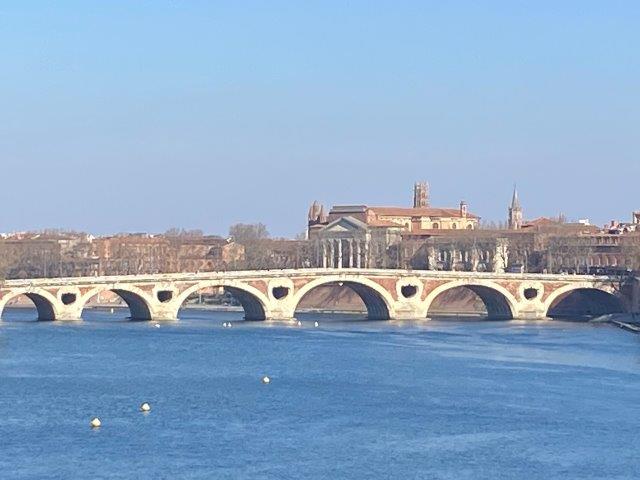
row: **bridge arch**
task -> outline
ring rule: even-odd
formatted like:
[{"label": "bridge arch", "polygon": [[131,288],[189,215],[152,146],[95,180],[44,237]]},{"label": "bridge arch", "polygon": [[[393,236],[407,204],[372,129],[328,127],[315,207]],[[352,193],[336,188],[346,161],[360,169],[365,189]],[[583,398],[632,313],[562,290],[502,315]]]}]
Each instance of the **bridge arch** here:
[{"label": "bridge arch", "polygon": [[78,302],[78,312],[80,317],[89,300],[101,293],[110,291],[118,295],[128,306],[131,320],[153,320],[153,304],[147,293],[137,287],[130,285],[117,285],[98,286],[90,290],[81,297]]},{"label": "bridge arch", "polygon": [[467,280],[459,280],[446,283],[437,287],[428,294],[424,302],[426,311],[428,316],[431,309],[436,299],[442,294],[448,291],[459,288],[465,288],[474,293],[479,297],[485,306],[488,319],[513,319],[517,315],[518,309],[518,303],[514,296],[505,288],[500,285],[490,281],[482,282],[470,282]]},{"label": "bridge arch", "polygon": [[624,300],[613,287],[585,282],[584,283],[570,284],[553,291],[545,301],[544,308],[547,317],[552,318],[563,318],[592,317],[617,313],[623,313],[627,311],[627,306]]},{"label": "bridge arch", "polygon": [[367,310],[367,317],[371,320],[388,320],[392,318],[393,312],[394,299],[388,291],[379,284],[365,277],[352,277],[345,275],[334,275],[315,279],[305,285],[295,292],[293,300],[293,313],[295,311],[305,295],[314,289],[321,286],[334,284],[346,286],[354,291],[360,298],[363,302]]},{"label": "bridge arch", "polygon": [[187,289],[178,295],[175,302],[175,318],[178,318],[179,312],[188,297],[202,290],[210,288],[221,287],[233,295],[243,308],[245,315],[245,320],[267,320],[270,309],[268,307],[269,301],[264,294],[254,287],[239,281],[229,280],[212,280],[210,281],[203,281]]},{"label": "bridge arch", "polygon": [[58,319],[58,301],[54,294],[42,289],[25,288],[21,289],[12,290],[9,294],[5,295],[0,301],[0,317],[1,319],[5,306],[12,300],[23,295],[30,299],[33,303],[37,311],[38,320],[45,320],[52,321]]}]

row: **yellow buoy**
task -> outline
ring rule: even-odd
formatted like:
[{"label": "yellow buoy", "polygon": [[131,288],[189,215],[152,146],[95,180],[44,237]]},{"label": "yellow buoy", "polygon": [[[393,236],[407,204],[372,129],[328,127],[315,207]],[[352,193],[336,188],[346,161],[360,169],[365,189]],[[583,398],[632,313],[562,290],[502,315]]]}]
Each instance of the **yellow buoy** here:
[{"label": "yellow buoy", "polygon": [[90,426],[93,428],[97,428],[101,427],[101,422],[99,418],[97,417],[95,417],[91,419]]},{"label": "yellow buoy", "polygon": [[262,379],[262,383],[265,384],[269,384],[271,380],[270,381],[270,377],[266,376],[265,375]]},{"label": "yellow buoy", "polygon": [[143,412],[149,412],[151,409],[150,404],[146,402],[145,402],[140,405],[140,411]]}]

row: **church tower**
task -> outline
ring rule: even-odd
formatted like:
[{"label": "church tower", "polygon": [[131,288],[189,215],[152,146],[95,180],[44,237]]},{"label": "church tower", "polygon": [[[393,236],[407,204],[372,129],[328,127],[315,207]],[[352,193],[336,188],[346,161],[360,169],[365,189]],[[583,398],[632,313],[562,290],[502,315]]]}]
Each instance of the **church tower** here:
[{"label": "church tower", "polygon": [[511,230],[518,230],[522,227],[523,219],[523,214],[521,205],[519,199],[517,189],[514,185],[514,189],[511,204],[508,210],[508,228]]},{"label": "church tower", "polygon": [[414,195],[413,208],[424,208],[429,207],[429,185],[425,182],[417,182],[414,186]]}]

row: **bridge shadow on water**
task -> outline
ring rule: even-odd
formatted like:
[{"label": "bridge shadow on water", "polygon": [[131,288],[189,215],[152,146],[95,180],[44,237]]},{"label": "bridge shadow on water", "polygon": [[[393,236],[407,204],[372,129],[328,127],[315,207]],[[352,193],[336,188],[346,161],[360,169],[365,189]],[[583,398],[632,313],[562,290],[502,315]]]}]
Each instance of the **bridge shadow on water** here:
[{"label": "bridge shadow on water", "polygon": [[339,312],[297,311],[294,319],[286,321],[245,320],[243,310],[221,310],[206,308],[185,308],[180,311],[179,320],[169,321],[152,321],[131,319],[128,307],[101,308],[86,308],[80,321],[60,320],[56,321],[38,320],[38,313],[35,308],[23,307],[8,307],[4,310],[1,322],[9,323],[20,323],[70,325],[78,325],[83,323],[114,324],[123,323],[172,325],[206,323],[222,326],[223,322],[235,325],[273,326],[297,326],[298,320],[307,326],[317,323],[324,326],[343,324],[366,325],[377,325],[390,324],[399,326],[406,325],[427,325],[432,322],[441,325],[457,323],[486,323],[495,322],[500,324],[515,323],[551,322],[556,323],[566,322],[575,323],[602,323],[609,320],[597,314],[584,314],[584,312],[562,312],[562,314],[537,320],[531,320],[492,318],[483,313],[473,314],[435,314],[428,317],[402,320],[387,320],[369,319],[366,312]]}]

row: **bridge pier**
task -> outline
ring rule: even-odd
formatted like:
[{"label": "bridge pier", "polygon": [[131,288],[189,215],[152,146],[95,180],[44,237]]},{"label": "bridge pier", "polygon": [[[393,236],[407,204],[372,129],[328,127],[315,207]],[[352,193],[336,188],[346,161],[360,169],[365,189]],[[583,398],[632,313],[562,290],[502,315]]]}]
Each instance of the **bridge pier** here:
[{"label": "bridge pier", "polygon": [[546,312],[544,308],[539,308],[537,309],[522,309],[515,312],[513,318],[517,320],[542,320],[547,319]]}]

